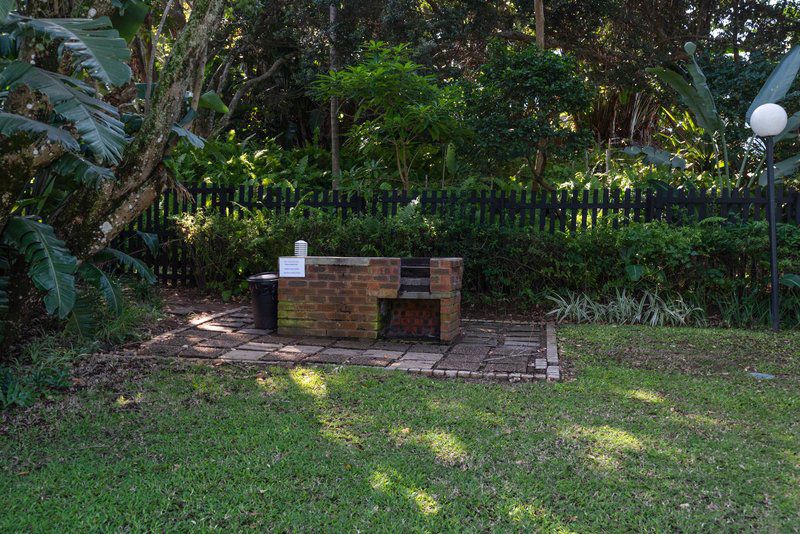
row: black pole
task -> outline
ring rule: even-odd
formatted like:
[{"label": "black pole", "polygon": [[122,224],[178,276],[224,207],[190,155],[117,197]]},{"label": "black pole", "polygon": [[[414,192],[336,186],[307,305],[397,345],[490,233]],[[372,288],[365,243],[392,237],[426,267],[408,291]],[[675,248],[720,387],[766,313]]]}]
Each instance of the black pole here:
[{"label": "black pole", "polygon": [[774,137],[770,136],[766,138],[766,159],[768,183],[768,206],[770,249],[771,275],[771,308],[772,328],[776,333],[780,328],[779,305],[779,282],[777,258],[777,219],[776,214],[777,210],[775,194],[775,185],[773,155],[774,149]]}]

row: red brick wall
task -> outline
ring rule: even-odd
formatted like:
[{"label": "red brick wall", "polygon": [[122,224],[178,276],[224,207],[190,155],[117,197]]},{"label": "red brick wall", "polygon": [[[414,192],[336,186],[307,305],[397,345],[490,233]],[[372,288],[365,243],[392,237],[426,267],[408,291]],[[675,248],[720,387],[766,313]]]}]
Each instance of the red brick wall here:
[{"label": "red brick wall", "polygon": [[[381,328],[381,318],[379,299],[397,299],[400,285],[400,258],[344,258],[310,257],[306,259],[306,278],[280,278],[278,290],[278,332],[282,335],[377,338]],[[460,258],[432,258],[431,263],[431,291],[434,304],[420,304],[419,306],[438,306],[438,315],[441,320],[439,334],[442,340],[449,341],[457,336],[460,323],[460,293],[463,262]],[[397,310],[414,306],[400,304]]]}]

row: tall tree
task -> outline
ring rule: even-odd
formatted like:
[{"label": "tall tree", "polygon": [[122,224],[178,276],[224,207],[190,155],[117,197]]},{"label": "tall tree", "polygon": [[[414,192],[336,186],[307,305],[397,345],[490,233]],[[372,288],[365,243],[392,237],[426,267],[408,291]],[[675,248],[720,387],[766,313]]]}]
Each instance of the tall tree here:
[{"label": "tall tree", "polygon": [[[338,188],[338,180],[341,176],[340,159],[340,146],[339,123],[338,117],[339,111],[339,100],[337,96],[332,94],[330,98],[330,125],[331,147],[331,158],[334,190]],[[337,48],[336,35],[337,35],[336,28],[338,16],[338,1],[336,0],[331,2],[329,7],[330,29],[330,71],[335,72],[340,68],[340,60]]]}]

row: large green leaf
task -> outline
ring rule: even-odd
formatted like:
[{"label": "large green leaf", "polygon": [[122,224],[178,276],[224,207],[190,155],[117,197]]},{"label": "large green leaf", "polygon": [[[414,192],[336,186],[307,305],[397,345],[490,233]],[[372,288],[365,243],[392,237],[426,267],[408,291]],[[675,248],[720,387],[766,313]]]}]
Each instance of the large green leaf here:
[{"label": "large green leaf", "polygon": [[148,266],[141,261],[119,250],[111,248],[106,248],[94,256],[98,261],[114,261],[118,262],[124,266],[133,270],[149,283],[153,284],[156,283],[157,279]]},{"label": "large green leaf", "polygon": [[[793,175],[798,168],[800,168],[800,154],[796,155],[776,163],[774,164],[775,177],[776,181],[780,181],[784,177]],[[763,186],[767,185],[767,170],[765,169],[759,178],[759,184]]]},{"label": "large green leaf", "polygon": [[57,160],[49,169],[60,176],[71,178],[80,183],[97,187],[106,181],[115,180],[116,178],[114,174],[110,169],[98,166],[74,154],[68,153]]},{"label": "large green leaf", "polygon": [[751,104],[746,113],[746,119],[748,123],[754,110],[760,106],[767,103],[776,103],[784,98],[792,86],[800,68],[800,44],[792,48],[776,67],[765,82],[758,94]]},{"label": "large green leaf", "polygon": [[125,146],[129,140],[125,133],[123,124],[115,107],[95,97],[96,92],[92,87],[76,79],[42,69],[21,61],[15,61],[4,68],[0,75],[0,87],[14,88],[20,85],[24,85],[47,96],[55,111],[66,120],[74,124],[79,135],[99,160],[111,164],[117,164],[120,160]]},{"label": "large green leaf", "polygon": [[715,104],[713,95],[708,85],[706,77],[696,60],[695,54],[696,50],[696,45],[690,42],[685,44],[684,48],[688,55],[691,61],[687,64],[687,68],[692,78],[692,84],[697,94],[698,100],[709,124],[712,129],[710,133],[719,133],[724,131],[724,124],[720,117]]},{"label": "large green leaf", "polygon": [[77,267],[77,260],[65,247],[64,243],[55,236],[52,227],[29,218],[15,216],[8,222],[2,237],[5,243],[16,248],[28,264],[28,273],[37,288],[46,292],[44,299],[46,309],[49,314],[56,314],[63,319],[68,315],[75,303],[76,295],[74,274]]},{"label": "large green leaf", "polygon": [[94,300],[85,295],[80,295],[77,299],[74,307],[68,317],[65,330],[83,339],[91,339],[96,329],[96,325],[94,317],[95,304]]},{"label": "large green leaf", "polygon": [[8,300],[8,294],[9,276],[0,276],[0,316],[4,316],[7,315],[9,307]]},{"label": "large green leaf", "polygon": [[119,315],[122,311],[123,307],[123,298],[122,293],[118,285],[109,278],[106,273],[96,266],[90,263],[83,263],[79,269],[78,272],[84,280],[99,290],[108,307],[115,315]]},{"label": "large green leaf", "polygon": [[130,80],[131,70],[127,63],[131,55],[126,42],[112,26],[110,19],[106,16],[95,19],[35,19],[12,14],[8,18],[17,23],[19,33],[45,35],[51,39],[61,41],[60,51],[69,53],[74,66],[85,70],[94,78],[104,83],[117,86],[123,85]]},{"label": "large green leaf", "polygon": [[171,127],[171,131],[179,137],[184,139],[191,144],[194,148],[202,148],[205,146],[205,142],[202,137],[197,135],[185,128],[176,123]]},{"label": "large green leaf", "polygon": [[229,110],[227,106],[215,91],[209,91],[200,96],[198,107],[212,110],[221,113],[227,113]]},{"label": "large green leaf", "polygon": [[680,73],[668,69],[660,68],[652,68],[646,70],[656,76],[678,93],[683,102],[693,114],[698,125],[711,135],[717,131],[713,118],[714,110],[706,108],[696,89],[689,84]]},{"label": "large green leaf", "polygon": [[794,136],[795,133],[800,126],[800,111],[799,111],[788,117],[787,125],[782,133],[775,137],[774,143],[776,143],[786,138]]},{"label": "large green leaf", "polygon": [[80,149],[78,142],[71,136],[69,132],[51,125],[11,113],[0,112],[0,134],[10,136],[22,132],[46,134],[49,140],[60,143],[67,149],[76,151]]},{"label": "large green leaf", "polygon": [[0,0],[0,22],[5,21],[10,12],[16,8],[15,4],[16,4],[15,0]]},{"label": "large green leaf", "polygon": [[114,27],[125,40],[129,42],[133,39],[141,26],[150,10],[150,8],[146,3],[139,0],[127,0],[119,5],[111,17],[111,21]]}]

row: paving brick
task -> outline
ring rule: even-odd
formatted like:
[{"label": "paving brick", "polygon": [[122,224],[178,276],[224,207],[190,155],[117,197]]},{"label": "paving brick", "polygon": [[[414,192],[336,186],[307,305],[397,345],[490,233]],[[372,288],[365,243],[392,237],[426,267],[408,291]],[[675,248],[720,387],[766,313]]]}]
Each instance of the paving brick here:
[{"label": "paving brick", "polygon": [[396,361],[389,365],[388,368],[404,370],[419,369],[432,369],[434,362],[416,361],[415,360],[409,361],[403,359]]},{"label": "paving brick", "polygon": [[184,357],[201,358],[213,358],[224,353],[225,349],[221,348],[195,346],[191,347],[182,348],[178,356]]},{"label": "paving brick", "polygon": [[532,356],[538,354],[540,349],[534,347],[518,346],[502,346],[493,348],[490,352],[491,357],[502,355],[513,356]]},{"label": "paving brick", "polygon": [[198,330],[220,332],[234,332],[235,328],[213,322],[208,323],[202,323],[196,327]]},{"label": "paving brick", "polygon": [[377,341],[372,345],[372,349],[380,349],[394,351],[399,351],[404,352],[410,348],[413,344],[407,343],[384,341]]},{"label": "paving brick", "polygon": [[507,372],[505,373],[517,372],[521,373],[527,371],[527,362],[516,362],[500,363],[490,362],[486,363],[485,370],[488,372]]},{"label": "paving brick", "polygon": [[465,354],[485,356],[489,353],[491,347],[484,345],[463,344],[459,343],[454,345],[448,354]]},{"label": "paving brick", "polygon": [[282,345],[273,343],[269,343],[253,342],[252,341],[241,345],[237,347],[240,350],[244,350],[266,352],[270,352],[282,349]]},{"label": "paving brick", "polygon": [[361,352],[361,356],[369,358],[378,358],[383,359],[394,360],[398,359],[403,356],[404,352],[400,351],[394,351],[379,349],[371,349]]},{"label": "paving brick", "polygon": [[276,362],[289,363],[293,363],[298,362],[308,355],[301,352],[285,352],[280,350],[268,353],[262,358],[263,361]]},{"label": "paving brick", "polygon": [[246,327],[248,328],[243,328],[236,331],[236,333],[247,334],[251,334],[257,336],[270,335],[273,331],[264,329]]},{"label": "paving brick", "polygon": [[480,369],[482,363],[480,360],[476,361],[472,361],[460,359],[455,359],[447,357],[436,364],[436,368],[441,369],[450,369],[461,370],[476,371]]},{"label": "paving brick", "polygon": [[202,341],[198,344],[205,346],[212,347],[231,348],[251,340],[257,336],[249,334],[228,333],[224,333],[216,337]]},{"label": "paving brick", "polygon": [[365,349],[369,348],[373,345],[374,341],[370,340],[362,340],[340,339],[333,343],[333,347],[341,348],[360,349]]},{"label": "paving brick", "polygon": [[290,344],[296,342],[298,338],[294,337],[283,336],[275,335],[268,335],[255,338],[251,341],[257,342],[268,343],[272,343],[284,345]]},{"label": "paving brick", "polygon": [[449,345],[435,344],[413,344],[408,350],[413,353],[433,353],[442,354],[447,351],[450,347]]},{"label": "paving brick", "polygon": [[390,358],[386,358],[371,356],[367,356],[364,355],[360,356],[356,356],[349,359],[348,363],[354,365],[358,365],[373,366],[384,367],[392,363],[394,360]]},{"label": "paving brick", "polygon": [[363,351],[358,350],[354,349],[348,349],[344,348],[330,347],[321,352],[327,355],[334,355],[348,358],[361,355]]},{"label": "paving brick", "polygon": [[206,330],[200,329],[195,327],[179,332],[179,335],[184,336],[197,336],[206,339],[212,338],[218,336],[223,332],[217,331]]},{"label": "paving brick", "polygon": [[219,357],[224,360],[241,361],[259,361],[263,357],[267,356],[266,351],[251,351],[238,349],[234,349],[230,351],[222,353]]},{"label": "paving brick", "polygon": [[277,349],[276,350],[280,352],[286,353],[299,354],[303,356],[306,356],[318,353],[325,348],[321,346],[311,345],[290,344]]},{"label": "paving brick", "polygon": [[[352,356],[336,353],[327,353],[327,350],[307,357],[303,362],[318,363],[331,363],[342,364],[347,362]],[[338,349],[341,350],[348,350],[346,349]]]},{"label": "paving brick", "polygon": [[410,350],[403,355],[402,359],[414,360],[437,361],[445,356],[439,353],[414,352]]},{"label": "paving brick", "polygon": [[326,347],[332,345],[337,341],[336,338],[327,337],[321,336],[317,337],[313,336],[307,336],[309,337],[304,337],[294,340],[293,343],[306,345],[317,346],[322,346]]}]

